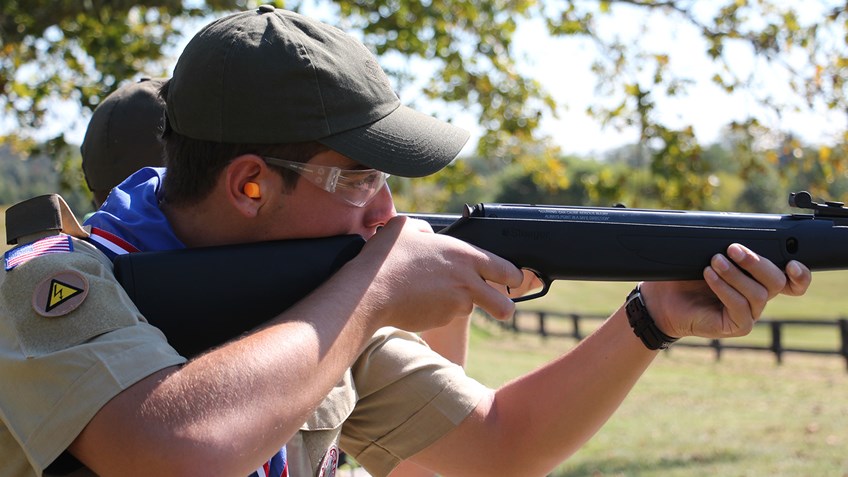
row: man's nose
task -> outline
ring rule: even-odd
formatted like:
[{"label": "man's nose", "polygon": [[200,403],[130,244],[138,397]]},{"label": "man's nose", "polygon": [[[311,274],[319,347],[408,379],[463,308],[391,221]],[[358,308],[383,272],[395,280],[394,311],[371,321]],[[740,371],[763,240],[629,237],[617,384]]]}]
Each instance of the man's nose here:
[{"label": "man's nose", "polygon": [[393,217],[397,215],[391,192],[387,183],[366,207],[363,225],[372,234],[380,227],[384,225]]}]

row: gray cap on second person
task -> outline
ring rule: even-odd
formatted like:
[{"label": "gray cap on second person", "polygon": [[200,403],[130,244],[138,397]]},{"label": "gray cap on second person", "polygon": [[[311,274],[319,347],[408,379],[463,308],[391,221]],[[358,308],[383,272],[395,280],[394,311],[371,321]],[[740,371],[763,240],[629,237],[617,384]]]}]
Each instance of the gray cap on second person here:
[{"label": "gray cap on second person", "polygon": [[163,150],[160,138],[164,121],[164,104],[158,93],[165,79],[144,79],[136,83],[123,86],[115,91],[102,101],[95,110],[87,128],[81,148],[83,170],[90,191],[106,193],[140,168],[147,166],[161,166],[163,162]]},{"label": "gray cap on second person", "polygon": [[377,61],[362,43],[338,29],[292,12],[266,5],[254,10],[226,16],[206,26],[191,40],[178,60],[167,96],[167,116],[170,127],[178,133],[196,139],[218,142],[271,144],[310,141],[317,141],[362,164],[395,175],[410,177],[424,176],[439,170],[455,158],[469,137],[467,131],[402,105]]}]

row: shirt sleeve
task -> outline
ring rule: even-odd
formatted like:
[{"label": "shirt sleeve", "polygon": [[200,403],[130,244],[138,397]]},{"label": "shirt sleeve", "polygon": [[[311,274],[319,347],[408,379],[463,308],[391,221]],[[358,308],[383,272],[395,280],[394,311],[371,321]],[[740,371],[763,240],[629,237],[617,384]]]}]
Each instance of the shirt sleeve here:
[{"label": "shirt sleeve", "polygon": [[341,446],[373,475],[386,475],[401,461],[423,449],[457,426],[476,406],[488,391],[484,386],[466,375],[463,368],[438,355],[414,334],[391,328],[384,328],[374,337],[352,368],[354,381],[359,398],[353,412],[342,427]]},{"label": "shirt sleeve", "polygon": [[75,252],[51,254],[33,259],[0,275],[0,383],[0,423],[20,447],[0,449],[0,461],[24,454],[37,476],[65,450],[104,404],[123,390],[156,371],[186,362],[168,343],[161,331],[148,324],[114,279],[110,262],[90,245],[75,240]]}]

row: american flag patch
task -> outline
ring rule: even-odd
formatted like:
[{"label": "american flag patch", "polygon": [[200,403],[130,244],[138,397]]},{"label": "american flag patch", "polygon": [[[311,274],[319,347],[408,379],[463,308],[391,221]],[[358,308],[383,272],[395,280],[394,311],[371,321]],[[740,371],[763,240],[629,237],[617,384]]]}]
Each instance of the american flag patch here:
[{"label": "american flag patch", "polygon": [[61,234],[59,235],[50,236],[28,244],[20,246],[8,251],[4,254],[5,264],[5,270],[9,271],[17,266],[37,257],[53,253],[69,252],[73,251],[73,245],[71,237],[67,235]]}]

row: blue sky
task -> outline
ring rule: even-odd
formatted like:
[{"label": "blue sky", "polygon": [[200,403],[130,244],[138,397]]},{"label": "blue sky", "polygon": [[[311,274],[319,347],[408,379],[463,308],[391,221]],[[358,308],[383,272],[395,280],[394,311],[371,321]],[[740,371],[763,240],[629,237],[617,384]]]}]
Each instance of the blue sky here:
[{"label": "blue sky", "polygon": [[[672,17],[656,14],[647,18],[647,31],[637,30],[638,21],[633,16],[645,16],[632,7],[618,10],[617,14],[603,20],[600,28],[630,39],[649,51],[665,51],[669,53],[673,70],[695,80],[685,96],[660,100],[659,116],[664,124],[675,127],[692,126],[702,143],[712,142],[720,136],[723,127],[732,121],[754,116],[763,123],[776,129],[792,131],[807,142],[828,143],[846,130],[845,113],[831,112],[823,108],[802,113],[786,113],[780,118],[758,105],[755,96],[770,94],[790,104],[801,105],[800,99],[790,92],[786,78],[780,69],[756,60],[748,47],[741,45],[728,45],[726,50],[735,71],[753,74],[756,79],[750,91],[742,91],[729,95],[714,85],[710,79],[717,70],[705,53],[704,41],[693,27]],[[637,138],[636,131],[617,131],[611,128],[603,129],[584,114],[588,103],[599,100],[594,91],[594,81],[589,69],[595,51],[587,42],[548,39],[542,28],[526,25],[519,32],[517,43],[530,59],[529,66],[560,102],[570,107],[558,120],[548,119],[544,127],[566,151],[583,152],[604,150],[610,147],[634,142]],[[569,61],[554,60],[567,56]]]},{"label": "blue sky", "polygon": [[[739,44],[727,44],[725,49],[734,72],[754,77],[750,90],[727,94],[709,79],[717,72],[716,65],[707,58],[704,41],[694,28],[677,17],[660,13],[646,14],[644,9],[620,4],[611,15],[598,17],[598,30],[639,44],[644,50],[669,53],[671,60],[672,70],[693,80],[687,94],[672,98],[660,98],[657,114],[661,122],[671,128],[692,125],[698,138],[704,145],[717,140],[728,123],[755,117],[762,123],[776,130],[790,131],[807,143],[833,144],[848,128],[845,112],[832,112],[822,107],[812,111],[786,112],[780,117],[759,105],[755,98],[770,95],[790,105],[803,106],[799,98],[789,90],[787,77],[782,70],[754,57],[749,47]],[[604,128],[586,114],[586,107],[605,99],[597,97],[591,65],[598,52],[588,40],[576,38],[550,38],[542,24],[524,21],[517,32],[514,43],[516,56],[522,58],[522,68],[540,81],[559,103],[558,118],[548,117],[543,121],[543,131],[550,136],[568,153],[589,154],[636,142],[639,134],[635,129],[617,130],[611,127]],[[479,136],[473,111],[467,112],[458,109],[449,112],[457,123]],[[804,8],[805,20],[814,19],[823,10],[819,2],[805,1]],[[701,2],[697,7],[708,10],[715,7],[716,2]],[[433,112],[443,114],[442,107],[434,107]],[[465,149],[469,154],[473,144],[473,139]],[[415,65],[420,69],[426,72],[426,66]]]}]

